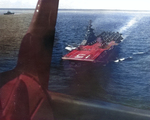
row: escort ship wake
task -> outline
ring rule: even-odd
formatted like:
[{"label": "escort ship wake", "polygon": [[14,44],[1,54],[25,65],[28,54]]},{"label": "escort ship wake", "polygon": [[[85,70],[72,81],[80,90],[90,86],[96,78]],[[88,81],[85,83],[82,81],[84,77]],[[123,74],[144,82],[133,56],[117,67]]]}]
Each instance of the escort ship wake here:
[{"label": "escort ship wake", "polygon": [[91,21],[88,27],[87,32],[85,36],[85,40],[83,40],[81,44],[77,47],[76,48],[72,46],[68,46],[65,48],[71,51],[63,57],[61,58],[64,60],[84,61],[93,62],[104,62],[108,61],[107,59],[110,55],[111,54],[110,51],[112,51],[114,48],[114,46],[118,45],[121,41],[123,39],[120,33],[118,32],[105,32],[105,31],[100,34],[101,35],[95,36],[95,35],[92,28]]}]

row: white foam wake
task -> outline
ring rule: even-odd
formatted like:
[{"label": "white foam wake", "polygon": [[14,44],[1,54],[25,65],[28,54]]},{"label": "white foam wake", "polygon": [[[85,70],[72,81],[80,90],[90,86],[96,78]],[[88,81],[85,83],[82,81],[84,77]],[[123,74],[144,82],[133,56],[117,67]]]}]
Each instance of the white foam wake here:
[{"label": "white foam wake", "polygon": [[125,60],[125,58],[121,58],[114,61],[115,62],[120,62]]},{"label": "white foam wake", "polygon": [[118,63],[116,62],[120,62],[128,59],[132,59],[131,55],[130,57],[125,58],[121,58],[114,61],[114,62]]},{"label": "white foam wake", "polygon": [[137,16],[133,18],[128,21],[127,24],[120,29],[119,32],[122,33],[130,28],[141,19],[141,18]]},{"label": "white foam wake", "polygon": [[132,54],[137,55],[138,55],[146,53],[144,52],[137,52]]}]

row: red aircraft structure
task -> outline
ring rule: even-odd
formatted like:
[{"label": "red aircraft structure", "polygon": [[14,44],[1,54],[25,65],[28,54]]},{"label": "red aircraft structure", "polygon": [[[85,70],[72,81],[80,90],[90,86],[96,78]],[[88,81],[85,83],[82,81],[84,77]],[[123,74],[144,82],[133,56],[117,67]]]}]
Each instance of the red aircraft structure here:
[{"label": "red aircraft structure", "polygon": [[51,59],[52,49],[54,38],[56,20],[57,16],[58,6],[58,0],[39,0],[36,7],[35,12],[28,30],[22,41],[18,57],[18,62],[16,68],[10,71],[6,72],[0,74],[0,83],[1,87],[0,92],[1,99],[0,106],[0,120],[53,120],[54,118],[52,112],[51,103],[51,99],[47,91],[48,87],[49,75]]}]

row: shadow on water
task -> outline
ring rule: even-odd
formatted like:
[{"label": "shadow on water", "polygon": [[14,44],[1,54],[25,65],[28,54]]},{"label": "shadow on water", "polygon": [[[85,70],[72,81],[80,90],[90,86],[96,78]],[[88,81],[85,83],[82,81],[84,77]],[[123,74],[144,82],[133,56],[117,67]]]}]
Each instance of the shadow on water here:
[{"label": "shadow on water", "polygon": [[[68,88],[70,92],[69,93],[69,94],[82,98],[95,99],[99,99],[103,100],[104,99],[103,95],[104,97],[107,93],[104,89],[103,87],[107,86],[107,82],[108,84],[110,80],[111,67],[110,64],[106,65],[104,65],[100,63],[85,63],[74,63],[74,64],[71,62],[72,63],[69,63],[74,65],[75,74],[73,75],[69,88]],[[76,65],[79,64],[80,64],[80,66]],[[68,66],[73,68],[72,66]]]}]

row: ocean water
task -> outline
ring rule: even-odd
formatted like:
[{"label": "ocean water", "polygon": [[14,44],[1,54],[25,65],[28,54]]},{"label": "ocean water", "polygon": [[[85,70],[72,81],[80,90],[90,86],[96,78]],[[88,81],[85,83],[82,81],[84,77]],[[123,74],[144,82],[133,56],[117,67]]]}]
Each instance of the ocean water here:
[{"label": "ocean water", "polygon": [[[59,10],[57,20],[55,41],[53,51],[51,66],[49,86],[49,90],[53,91],[67,94],[75,96],[86,100],[97,101],[101,100],[109,102],[138,108],[142,109],[146,109],[150,110],[150,44],[150,13],[140,11],[136,12],[132,11],[99,11],[65,10]],[[111,31],[118,32],[122,33],[124,40],[117,46],[117,50],[115,56],[116,59],[102,66],[100,63],[94,63],[86,66],[81,63],[68,62],[62,61],[61,57],[67,53],[65,47],[69,44],[80,44],[84,37],[86,31],[86,27],[89,23],[89,20],[92,20],[92,26],[96,35],[100,34],[103,31]],[[17,59],[17,55],[21,39],[25,33],[28,27],[32,17],[33,12],[26,14],[20,13],[13,16],[7,16],[5,20],[0,19],[0,25],[4,26],[0,30],[0,40],[1,44],[0,59],[0,72],[6,71],[13,68],[16,64]],[[9,19],[15,23],[11,28],[11,29],[1,23],[5,23],[9,24]],[[0,18],[4,19],[4,15],[0,15]],[[13,32],[17,34],[8,34],[8,32]],[[17,28],[24,32],[19,33]],[[11,41],[13,41],[13,46],[11,42]]]}]

